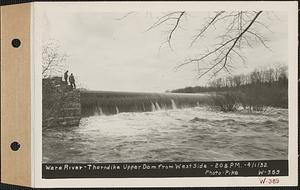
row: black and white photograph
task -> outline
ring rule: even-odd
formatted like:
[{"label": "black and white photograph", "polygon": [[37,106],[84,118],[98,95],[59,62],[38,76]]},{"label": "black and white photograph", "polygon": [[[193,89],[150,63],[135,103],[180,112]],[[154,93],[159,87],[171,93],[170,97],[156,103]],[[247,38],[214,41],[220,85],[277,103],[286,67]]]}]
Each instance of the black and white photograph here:
[{"label": "black and white photograph", "polygon": [[191,11],[182,9],[167,11],[96,11],[68,11],[68,5],[60,5],[65,6],[66,12],[44,11],[40,19],[42,38],[42,164],[111,163],[153,163],[235,161],[288,160],[289,134],[289,76],[288,12],[255,9]]}]

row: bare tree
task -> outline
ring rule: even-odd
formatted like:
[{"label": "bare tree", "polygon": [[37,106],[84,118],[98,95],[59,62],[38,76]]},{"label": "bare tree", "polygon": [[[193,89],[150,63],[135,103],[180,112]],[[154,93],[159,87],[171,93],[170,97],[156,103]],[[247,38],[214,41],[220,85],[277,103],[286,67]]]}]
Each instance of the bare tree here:
[{"label": "bare tree", "polygon": [[42,72],[43,78],[46,78],[54,76],[61,75],[64,69],[65,70],[66,68],[66,63],[65,63],[67,56],[67,54],[61,50],[61,48],[57,41],[51,40],[49,41],[43,45],[42,56]]},{"label": "bare tree", "polygon": [[274,73],[275,73],[274,69],[272,68],[270,68],[264,71],[264,73],[265,82],[266,82],[270,84],[275,81]]},{"label": "bare tree", "polygon": [[176,12],[171,12],[166,14],[159,18],[158,19],[154,24],[149,27],[146,31],[150,31],[150,30],[155,28],[163,24],[167,23],[171,23],[172,25],[169,31],[168,32],[167,38],[165,42],[166,44],[167,42],[171,50],[172,48],[171,41],[175,32],[179,26],[179,24],[182,18],[185,13],[185,11],[174,11]]},{"label": "bare tree", "polygon": [[[214,76],[221,71],[225,69],[229,74],[234,64],[234,60],[245,63],[246,58],[242,55],[241,50],[246,47],[253,47],[254,43],[259,43],[270,50],[267,44],[268,39],[265,38],[257,28],[264,28],[270,31],[267,25],[258,19],[262,15],[263,11],[233,11],[229,12],[225,11],[216,11],[212,17],[208,17],[206,23],[201,26],[199,31],[192,37],[190,47],[193,47],[197,42],[202,37],[207,33],[211,33],[211,29],[222,28],[222,33],[217,33],[215,39],[219,39],[219,42],[216,44],[206,52],[200,52],[199,56],[193,58],[189,57],[183,63],[178,65],[177,68],[190,64],[196,64],[198,69],[197,74],[198,79],[211,72]],[[182,16],[188,14],[186,11],[176,11],[174,12],[167,13],[156,20],[153,25],[149,27],[147,31],[151,30],[161,25],[165,24],[170,27],[166,41],[172,50],[172,45],[171,41],[174,37],[174,33],[179,27],[182,20]]]},{"label": "bare tree", "polygon": [[263,82],[263,77],[264,79],[263,75],[263,71],[261,71],[257,69],[256,68],[253,72],[252,71],[250,75],[251,83],[254,84],[258,84]]},{"label": "bare tree", "polygon": [[242,75],[236,75],[232,77],[234,85],[234,86],[239,87],[242,85]]}]

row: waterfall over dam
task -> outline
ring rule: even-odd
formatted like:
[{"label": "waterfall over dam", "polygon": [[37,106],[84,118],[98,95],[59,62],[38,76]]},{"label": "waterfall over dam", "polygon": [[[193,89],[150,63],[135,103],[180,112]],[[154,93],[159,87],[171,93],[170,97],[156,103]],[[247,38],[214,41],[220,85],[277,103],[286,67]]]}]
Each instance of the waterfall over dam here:
[{"label": "waterfall over dam", "polygon": [[211,104],[212,94],[210,93],[193,94],[187,93],[155,93],[133,92],[100,91],[95,91],[75,89],[63,81],[61,77],[54,77],[43,79],[43,85],[42,96],[43,94],[42,119],[43,127],[68,126],[78,126],[82,117],[87,117],[97,115],[111,115],[126,112],[147,112],[171,109],[178,109],[190,107],[194,107],[207,104]]},{"label": "waterfall over dam", "polygon": [[81,114],[83,117],[95,115],[107,115],[116,114],[124,112],[142,112],[157,111],[165,109],[177,109],[189,107],[195,107],[200,105],[209,104],[211,97],[211,95],[207,93],[198,94],[180,93],[154,93],[132,92],[125,92],[103,91],[81,91],[80,94],[81,110]]}]

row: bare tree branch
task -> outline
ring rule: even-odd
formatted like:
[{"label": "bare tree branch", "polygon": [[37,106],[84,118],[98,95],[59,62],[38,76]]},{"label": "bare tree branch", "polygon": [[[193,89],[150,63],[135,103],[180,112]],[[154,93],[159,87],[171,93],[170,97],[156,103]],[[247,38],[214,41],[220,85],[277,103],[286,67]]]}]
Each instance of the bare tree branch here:
[{"label": "bare tree branch", "polygon": [[195,36],[190,45],[191,48],[195,42],[196,42],[199,37],[201,37],[201,34],[202,36],[204,32],[215,22],[217,18],[225,12],[226,11],[219,11],[221,12],[217,12],[215,16],[207,23],[208,24],[204,26],[196,36]]},{"label": "bare tree branch", "polygon": [[116,20],[122,20],[126,18],[130,15],[134,13],[136,13],[132,11],[130,12],[129,12],[122,16],[123,17],[116,18]]},{"label": "bare tree branch", "polygon": [[209,52],[203,56],[199,58],[195,59],[190,59],[187,61],[177,66],[177,68],[179,68],[190,63],[198,61],[202,61],[204,59],[208,57],[222,48],[231,42],[235,40],[236,40],[236,38],[232,38],[234,39],[231,39],[222,44],[217,48],[212,51]]},{"label": "bare tree branch", "polygon": [[[241,23],[238,23],[239,30],[241,30],[241,31],[236,37],[226,41],[213,50],[205,54],[199,58],[194,59],[190,59],[187,61],[177,66],[177,68],[181,67],[190,63],[202,61],[202,60],[206,59],[212,55],[216,53],[222,49],[226,49],[225,53],[222,53],[225,51],[221,51],[218,56],[214,61],[215,63],[208,69],[204,72],[199,74],[198,78],[200,78],[219,66],[221,67],[219,68],[214,72],[214,76],[215,75],[219,72],[224,69],[228,72],[229,72],[228,68],[227,67],[228,59],[230,59],[231,52],[233,52],[237,54],[237,51],[233,49],[236,47],[238,42],[240,42],[243,36],[246,32],[249,32],[249,28],[253,25],[258,17],[262,12],[263,11],[260,11],[256,13],[256,14],[252,19],[250,23],[245,27],[243,27]],[[232,24],[234,23],[236,19],[234,19],[231,23],[231,25],[229,29],[230,31],[234,26],[236,24]],[[243,61],[244,63],[244,57],[243,59],[239,53],[238,55]],[[259,38],[263,43],[263,39],[258,36],[256,37]],[[240,18],[241,14],[239,14]]]},{"label": "bare tree branch", "polygon": [[[216,28],[221,28],[221,33],[216,35],[215,39],[220,41],[214,45],[213,48],[204,53],[200,52],[201,54],[193,58],[188,58],[182,63],[175,67],[176,70],[191,63],[196,63],[198,74],[198,78],[200,78],[208,73],[216,74],[223,70],[229,73],[236,61],[240,61],[244,64],[246,63],[246,59],[242,54],[242,49],[248,47],[253,48],[253,43],[260,43],[267,49],[271,50],[267,43],[268,40],[261,35],[255,26],[262,27],[271,33],[271,31],[265,23],[258,21],[258,17],[261,15],[262,11],[233,11],[229,12],[225,11],[218,11],[211,17],[209,17],[207,21],[192,38],[190,44],[190,48],[206,33],[213,27]],[[187,13],[184,11],[177,11],[168,13],[157,19],[158,20],[145,31],[148,31],[167,23],[171,23],[170,29],[165,43],[168,43],[171,50],[172,50],[171,42],[174,37],[174,32],[178,29],[182,16]]]},{"label": "bare tree branch", "polygon": [[171,50],[172,50],[171,41],[173,37],[174,32],[178,29],[180,20],[182,19],[182,17],[185,13],[185,11],[176,11],[174,12],[173,12],[166,14],[158,19],[154,24],[149,27],[145,32],[149,31],[167,22],[171,21],[175,22],[174,23],[172,27],[168,33],[169,33],[167,37],[166,43],[167,42]]},{"label": "bare tree branch", "polygon": [[174,17],[170,17],[173,16],[175,14],[182,13],[178,11],[176,12],[172,12],[165,15],[161,17],[155,22],[154,23],[154,24],[149,27],[146,31],[148,31],[156,27],[157,27],[162,24],[169,20],[173,19],[177,19]]},{"label": "bare tree branch", "polygon": [[261,36],[260,36],[256,33],[249,30],[247,32],[251,34],[257,38],[261,43],[261,45],[262,43],[264,47],[271,51],[272,51],[270,47],[266,45],[268,44],[265,43],[266,39],[265,39]]},{"label": "bare tree branch", "polygon": [[185,12],[183,10],[183,13],[182,11],[177,19],[176,23],[169,34],[168,38],[168,42],[170,49],[171,47],[171,41],[173,34],[178,27],[180,20]]},{"label": "bare tree branch", "polygon": [[54,41],[49,41],[49,42],[43,45],[42,58],[42,74],[44,78],[46,77],[50,77],[54,74],[55,75],[59,75],[65,68],[66,67],[65,62],[67,55],[63,52],[60,51],[60,46]]}]

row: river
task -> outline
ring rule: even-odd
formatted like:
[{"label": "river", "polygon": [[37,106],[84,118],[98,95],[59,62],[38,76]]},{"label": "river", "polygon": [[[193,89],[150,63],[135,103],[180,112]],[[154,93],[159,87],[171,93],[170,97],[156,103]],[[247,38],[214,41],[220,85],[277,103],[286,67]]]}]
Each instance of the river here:
[{"label": "river", "polygon": [[43,163],[53,163],[122,162],[189,161],[217,161],[230,160],[287,159],[288,151],[288,109],[283,109],[271,108],[265,112],[259,113],[248,113],[241,111],[233,113],[229,113],[219,112],[206,107],[194,107],[181,109],[159,110],[151,112],[146,112],[120,113],[113,115],[100,115],[82,118],[78,127],[55,127],[43,129]]}]

